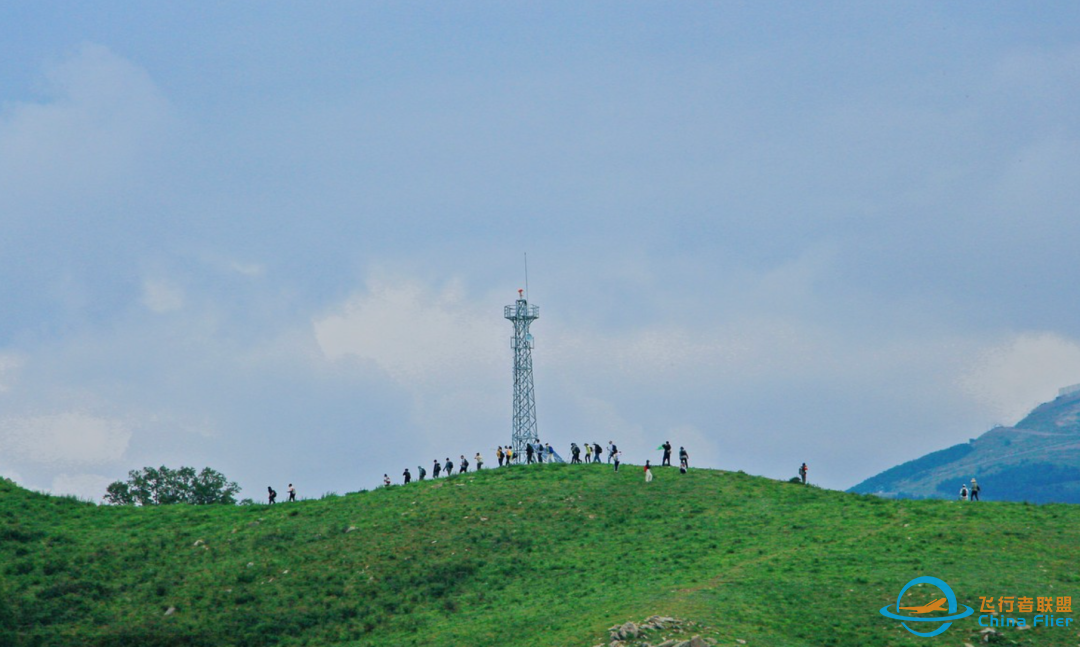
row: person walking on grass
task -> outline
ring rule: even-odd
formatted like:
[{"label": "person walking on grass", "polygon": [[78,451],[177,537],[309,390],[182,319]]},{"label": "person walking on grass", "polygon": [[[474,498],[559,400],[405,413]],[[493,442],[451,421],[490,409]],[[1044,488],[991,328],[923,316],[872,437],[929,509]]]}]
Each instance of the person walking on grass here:
[{"label": "person walking on grass", "polygon": [[474,458],[476,463],[476,470],[478,471],[482,469],[483,461],[481,453],[477,452]]},{"label": "person walking on grass", "polygon": [[969,489],[969,498],[971,502],[978,501],[981,488],[981,486],[977,483],[974,477],[971,480],[971,485]]},{"label": "person walking on grass", "polygon": [[964,502],[968,501],[969,493],[966,484],[962,484],[960,492],[960,501]]},{"label": "person walking on grass", "polygon": [[438,479],[441,471],[441,465],[436,458],[433,462],[433,479]]},{"label": "person walking on grass", "polygon": [[296,492],[294,486],[290,483],[288,487],[289,498],[288,499],[289,502],[296,502]]},{"label": "person walking on grass", "polygon": [[513,449],[508,446],[505,451],[505,465],[507,466],[511,465],[514,455]]},{"label": "person walking on grass", "polygon": [[616,452],[613,458],[614,462],[614,472],[616,473],[618,472],[622,454],[621,452]]},{"label": "person walking on grass", "polygon": [[447,477],[452,476],[453,472],[454,466],[453,462],[447,456],[444,466],[444,470]]},{"label": "person walking on grass", "polygon": [[496,453],[497,457],[498,466],[501,467],[503,466],[504,454],[502,446],[499,446]]},{"label": "person walking on grass", "polygon": [[661,447],[663,450],[662,466],[671,466],[671,455],[672,447],[669,441],[665,441],[665,442]]},{"label": "person walking on grass", "polygon": [[463,474],[468,472],[469,463],[465,457],[462,454],[460,457],[460,463],[459,474]]},{"label": "person walking on grass", "polygon": [[534,461],[534,449],[532,443],[526,443],[526,450],[527,464],[532,464]]},{"label": "person walking on grass", "polygon": [[798,471],[799,477],[801,478],[802,484],[807,485],[807,478],[808,468],[806,463],[804,461],[800,467]]},{"label": "person walking on grass", "polygon": [[418,466],[418,481],[424,481],[426,476],[426,471],[422,466]]},{"label": "person walking on grass", "polygon": [[268,504],[275,504],[276,500],[277,493],[272,487],[268,486]]},{"label": "person walking on grass", "polygon": [[607,448],[608,450],[607,461],[610,465],[615,455],[617,449],[613,442],[609,440]]},{"label": "person walking on grass", "polygon": [[571,443],[571,455],[572,457],[571,464],[577,464],[581,462],[580,457],[580,449],[576,443]]},{"label": "person walking on grass", "polygon": [[390,487],[391,483],[391,481],[388,475],[384,473],[384,477],[383,482],[385,487]]},{"label": "person walking on grass", "polygon": [[584,447],[585,455],[585,461],[584,459],[585,464],[591,463],[592,451],[592,445],[589,443],[585,443]]},{"label": "person walking on grass", "polygon": [[651,470],[651,466],[649,460],[647,460],[644,468],[645,480],[647,484],[653,480],[653,474]]},{"label": "person walking on grass", "polygon": [[406,468],[403,473],[404,483],[404,484],[408,484],[411,482],[412,478],[410,472],[408,468]]}]

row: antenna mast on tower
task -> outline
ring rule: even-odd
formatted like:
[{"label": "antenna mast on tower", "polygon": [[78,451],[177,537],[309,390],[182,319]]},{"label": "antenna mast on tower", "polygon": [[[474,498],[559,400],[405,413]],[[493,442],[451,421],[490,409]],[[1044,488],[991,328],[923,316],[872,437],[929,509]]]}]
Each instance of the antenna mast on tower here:
[{"label": "antenna mast on tower", "polygon": [[529,325],[539,317],[538,306],[528,304],[524,290],[518,289],[519,297],[515,303],[504,307],[504,317],[514,323],[514,335],[511,340],[511,347],[514,352],[514,377],[512,443],[515,460],[525,459],[526,445],[538,443],[535,401],[533,386],[532,357],[533,338],[529,331]]}]

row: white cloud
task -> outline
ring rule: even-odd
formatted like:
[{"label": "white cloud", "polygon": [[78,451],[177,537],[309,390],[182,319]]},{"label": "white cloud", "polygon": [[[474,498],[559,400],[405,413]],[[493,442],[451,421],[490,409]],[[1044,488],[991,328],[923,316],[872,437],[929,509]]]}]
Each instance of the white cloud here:
[{"label": "white cloud", "polygon": [[48,70],[48,89],[53,99],[45,103],[10,103],[0,116],[0,204],[28,207],[66,197],[83,199],[112,190],[117,184],[128,180],[146,154],[153,152],[169,119],[170,108],[145,71],[101,46],[87,44],[75,56]]},{"label": "white cloud", "polygon": [[14,383],[16,374],[23,364],[23,359],[16,355],[0,353],[0,393],[5,393],[9,391]]},{"label": "white cloud", "polygon": [[54,477],[49,491],[54,494],[73,495],[81,499],[100,503],[109,484],[115,480],[102,475],[85,473],[73,474],[62,473]]},{"label": "white cloud", "polygon": [[1046,332],[1030,332],[1021,334],[984,350],[960,379],[961,386],[996,415],[1000,424],[1015,424],[1035,406],[1055,397],[1059,388],[1080,382],[1080,343],[1057,334]]},{"label": "white cloud", "polygon": [[34,416],[12,417],[0,421],[0,451],[14,459],[44,464],[54,463],[65,464],[99,464],[117,460],[123,456],[132,435],[129,425],[119,420],[75,412]]},{"label": "white cloud", "polygon": [[179,310],[184,306],[185,298],[184,291],[179,287],[163,280],[145,279],[143,283],[143,293],[142,302],[147,308],[156,313],[164,313]]},{"label": "white cloud", "polygon": [[463,286],[458,281],[450,281],[437,291],[417,281],[372,280],[368,282],[365,292],[354,295],[331,313],[313,321],[315,336],[324,354],[331,360],[349,356],[373,361],[395,380],[404,385],[416,387],[424,385],[461,385],[470,377],[489,373],[505,365],[510,330],[500,319],[501,310],[493,307],[485,311],[468,299]]},{"label": "white cloud", "polygon": [[248,277],[255,278],[261,277],[264,273],[265,269],[263,265],[256,263],[248,263],[237,261],[232,261],[229,265],[230,269],[238,273]]}]

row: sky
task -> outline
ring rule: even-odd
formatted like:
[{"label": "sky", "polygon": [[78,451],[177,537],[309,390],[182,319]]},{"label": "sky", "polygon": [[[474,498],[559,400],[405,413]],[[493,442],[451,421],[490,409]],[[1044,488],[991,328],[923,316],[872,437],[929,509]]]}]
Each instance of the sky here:
[{"label": "sky", "polygon": [[1080,5],[1073,2],[426,2],[34,2],[0,5],[0,474],[34,489],[100,500],[107,484],[147,465],[211,467],[239,482],[247,498],[294,483],[301,498],[366,489],[438,459],[493,452],[511,439],[512,325],[501,316],[524,286],[527,253],[530,303],[540,306],[533,357],[539,435],[565,454],[570,443],[615,441],[631,464],[660,459],[660,442],[686,447],[693,465],[788,479],[806,461],[812,482],[841,490],[896,464],[1009,424],[1080,377]]}]

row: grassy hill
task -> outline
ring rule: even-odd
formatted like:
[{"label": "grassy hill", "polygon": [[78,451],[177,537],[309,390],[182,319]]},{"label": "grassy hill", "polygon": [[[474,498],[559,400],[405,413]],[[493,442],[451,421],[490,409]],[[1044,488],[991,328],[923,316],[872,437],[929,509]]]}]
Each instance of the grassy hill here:
[{"label": "grassy hill", "polygon": [[[237,506],[104,507],[32,493],[0,480],[0,645],[316,645],[579,646],[608,645],[608,627],[657,615],[681,618],[684,639],[698,633],[723,645],[927,645],[878,613],[913,577],[930,574],[947,580],[963,603],[979,609],[979,596],[1080,596],[1080,509],[1074,506],[891,500],[837,492],[722,471],[660,469],[653,484],[644,484],[640,468],[629,466],[616,475],[605,465],[522,466],[292,504]],[[995,634],[999,644],[1076,645],[1076,627],[1068,630],[1039,628]],[[979,641],[977,615],[955,623],[945,636],[950,644]],[[679,630],[669,629],[647,635],[653,645]],[[915,602],[931,594],[913,590]]]},{"label": "grassy hill", "polygon": [[975,476],[981,485],[983,500],[1080,503],[1080,393],[1072,393],[1040,405],[1013,427],[995,427],[969,443],[956,445],[891,468],[851,488],[852,492],[902,498],[956,498],[962,485]]}]

